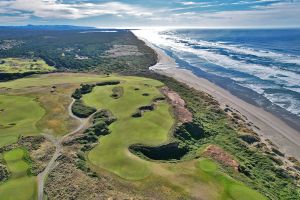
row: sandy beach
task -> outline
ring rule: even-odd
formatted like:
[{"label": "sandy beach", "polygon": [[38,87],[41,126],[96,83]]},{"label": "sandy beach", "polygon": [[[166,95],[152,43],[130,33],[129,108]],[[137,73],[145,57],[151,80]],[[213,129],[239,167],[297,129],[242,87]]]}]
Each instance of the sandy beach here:
[{"label": "sandy beach", "polygon": [[175,61],[164,52],[160,49],[154,46],[145,39],[143,38],[139,38],[144,41],[147,45],[155,50],[158,56],[158,63],[149,69],[153,70],[158,73],[172,77],[179,81],[184,83],[198,90],[203,91],[211,95],[220,103],[221,107],[225,107],[227,105],[232,108],[237,110],[243,115],[258,128],[254,128],[254,131],[260,136],[262,140],[268,139],[272,141],[278,148],[288,156],[292,156],[300,160],[300,133],[296,130],[291,127],[283,121],[277,117],[261,108],[248,103],[233,95],[228,91],[222,88],[203,78],[201,78],[193,74],[191,71],[179,68]]}]

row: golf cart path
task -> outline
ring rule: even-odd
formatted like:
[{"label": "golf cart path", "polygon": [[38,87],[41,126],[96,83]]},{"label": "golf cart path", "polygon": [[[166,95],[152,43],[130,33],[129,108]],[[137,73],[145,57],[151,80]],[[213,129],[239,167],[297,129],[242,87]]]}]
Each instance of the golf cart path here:
[{"label": "golf cart path", "polygon": [[57,159],[61,154],[63,147],[62,143],[64,140],[66,138],[84,129],[93,115],[92,115],[87,118],[83,119],[76,116],[72,113],[72,105],[74,104],[75,100],[76,99],[73,99],[68,108],[68,112],[71,117],[79,121],[80,123],[78,127],[76,129],[60,138],[57,138],[52,135],[46,134],[42,134],[45,138],[49,140],[55,147],[55,151],[51,159],[44,170],[37,176],[38,186],[38,200],[43,200],[44,196],[44,188],[45,180],[47,176],[50,172],[56,165],[56,161]]}]

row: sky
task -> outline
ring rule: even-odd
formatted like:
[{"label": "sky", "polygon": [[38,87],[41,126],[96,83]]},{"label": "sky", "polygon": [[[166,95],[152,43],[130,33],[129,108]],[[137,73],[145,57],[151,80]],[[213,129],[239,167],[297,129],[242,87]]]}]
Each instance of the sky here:
[{"label": "sky", "polygon": [[157,27],[174,27],[211,28],[258,27],[262,28],[277,27],[300,27],[300,0],[193,0],[121,0],[117,1],[95,0],[0,0],[0,25],[50,24],[48,25],[61,24],[103,27],[125,28]]}]

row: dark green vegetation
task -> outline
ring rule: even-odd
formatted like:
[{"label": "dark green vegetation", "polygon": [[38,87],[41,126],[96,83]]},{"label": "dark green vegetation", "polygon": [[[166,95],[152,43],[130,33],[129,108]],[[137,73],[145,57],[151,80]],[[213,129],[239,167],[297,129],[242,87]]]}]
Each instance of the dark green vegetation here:
[{"label": "dark green vegetation", "polygon": [[179,147],[179,144],[177,143],[170,143],[168,144],[155,147],[140,145],[134,145],[130,147],[130,150],[134,152],[135,153],[141,153],[148,158],[155,160],[179,160],[188,153],[188,149],[184,147]]},{"label": "dark green vegetation", "polygon": [[[95,71],[107,73],[118,73],[133,74],[142,71],[147,71],[149,66],[153,65],[157,61],[152,49],[144,45],[144,43],[136,38],[130,31],[124,30],[119,30],[113,33],[94,31],[92,33],[90,29],[64,30],[30,29],[30,27],[22,29],[10,27],[0,27],[0,43],[6,40],[13,38],[18,45],[8,48],[0,49],[0,58],[16,57],[29,58],[42,58],[48,65],[53,66],[62,71],[66,70],[79,71]],[[122,52],[118,52],[121,46]]]},{"label": "dark green vegetation", "polygon": [[76,100],[72,106],[72,111],[75,116],[76,114],[76,116],[81,118],[85,118],[89,117],[89,116],[97,111],[95,108],[88,106],[85,105],[82,101],[83,100]]},{"label": "dark green vegetation", "polygon": [[[169,87],[175,91],[186,101],[188,109],[192,112],[194,118],[192,124],[185,124],[175,129],[175,137],[181,145],[187,147],[190,151],[190,157],[196,157],[199,149],[208,144],[216,144],[222,147],[233,155],[240,164],[239,170],[239,174],[233,172],[228,168],[227,173],[255,189],[271,199],[300,199],[300,191],[295,182],[295,179],[284,170],[275,162],[271,160],[269,156],[265,155],[259,150],[255,148],[250,148],[240,139],[238,134],[234,127],[225,114],[219,107],[218,103],[212,99],[212,97],[205,93],[195,90],[177,82],[176,80],[155,74],[155,77],[162,81]],[[147,76],[153,76],[148,74]]]}]

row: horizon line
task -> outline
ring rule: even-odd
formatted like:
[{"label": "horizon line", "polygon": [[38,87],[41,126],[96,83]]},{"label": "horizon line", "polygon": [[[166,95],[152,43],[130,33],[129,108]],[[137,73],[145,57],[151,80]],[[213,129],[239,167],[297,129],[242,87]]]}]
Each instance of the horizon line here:
[{"label": "horizon line", "polygon": [[300,27],[300,26],[269,26],[265,27],[261,26],[233,26],[231,27],[227,26],[221,27],[223,26],[218,26],[210,27],[212,26],[207,27],[193,26],[146,26],[148,27],[142,26],[104,26],[84,25],[62,24],[32,24],[12,25],[4,25],[0,24],[0,27],[14,27],[33,26],[67,26],[82,27],[86,27],[100,29],[299,29]]}]

